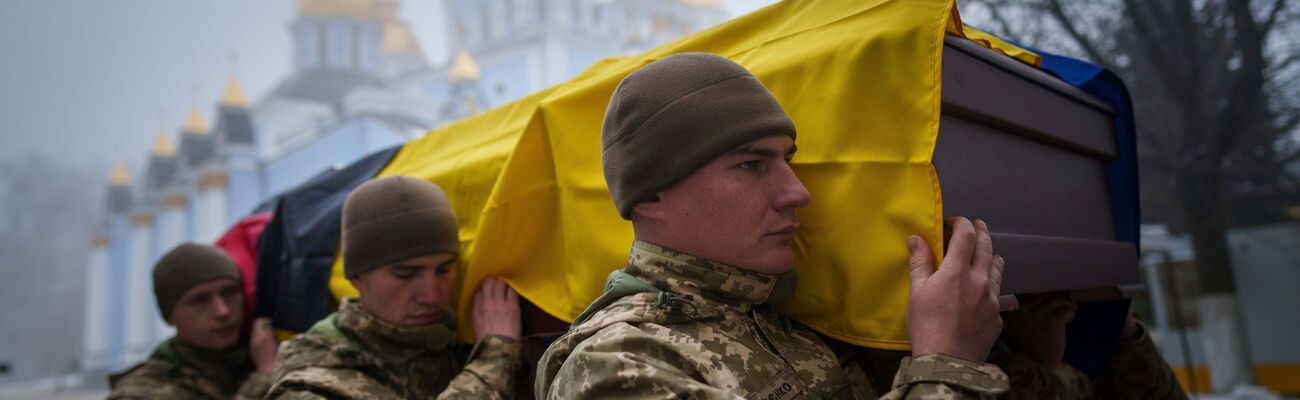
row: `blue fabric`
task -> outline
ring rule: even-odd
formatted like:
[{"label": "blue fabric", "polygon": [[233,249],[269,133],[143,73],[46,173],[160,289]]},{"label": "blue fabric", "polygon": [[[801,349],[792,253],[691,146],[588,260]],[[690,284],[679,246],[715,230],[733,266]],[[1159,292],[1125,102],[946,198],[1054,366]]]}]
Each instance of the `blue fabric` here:
[{"label": "blue fabric", "polygon": [[254,314],[258,317],[271,317],[275,328],[303,332],[333,311],[328,285],[340,239],[342,205],[353,189],[372,178],[386,166],[400,149],[400,145],[373,153],[341,169],[327,169],[306,182],[273,198],[258,209],[272,208],[275,213],[264,229],[258,241],[257,309]]},{"label": "blue fabric", "polygon": [[[1117,158],[1106,165],[1105,169],[1113,213],[1116,238],[1138,246],[1140,222],[1136,135],[1133,109],[1130,95],[1125,85],[1113,72],[1087,62],[1026,47],[1042,56],[1042,68],[1115,109],[1114,121],[1116,138]],[[1130,305],[1130,299],[1080,304],[1074,320],[1068,327],[1065,360],[1094,379],[1104,371],[1111,355],[1117,347]]]}]

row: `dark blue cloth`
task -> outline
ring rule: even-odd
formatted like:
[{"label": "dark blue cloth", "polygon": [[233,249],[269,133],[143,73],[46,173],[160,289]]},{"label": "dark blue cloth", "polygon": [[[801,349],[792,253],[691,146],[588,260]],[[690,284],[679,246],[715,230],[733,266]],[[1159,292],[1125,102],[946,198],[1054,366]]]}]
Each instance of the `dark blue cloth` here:
[{"label": "dark blue cloth", "polygon": [[[1128,89],[1116,74],[1099,66],[1075,59],[1029,48],[1043,57],[1041,68],[1059,77],[1064,81],[1109,105],[1115,110],[1114,122],[1118,157],[1106,165],[1105,172],[1114,217],[1115,235],[1117,239],[1139,245],[1140,218],[1136,135],[1132,103]],[[1131,301],[1125,299],[1080,304],[1074,320],[1068,327],[1065,360],[1094,379],[1104,371],[1111,355],[1117,347],[1128,312]]]},{"label": "dark blue cloth", "polygon": [[402,146],[395,146],[366,156],[342,169],[329,169],[320,173],[308,181],[275,197],[267,203],[273,204],[275,214],[259,238],[258,249],[257,300],[258,308],[254,314],[259,317],[271,317],[275,328],[303,332],[333,311],[328,285],[340,240],[342,206],[347,196],[353,189],[377,175],[389,162]]}]

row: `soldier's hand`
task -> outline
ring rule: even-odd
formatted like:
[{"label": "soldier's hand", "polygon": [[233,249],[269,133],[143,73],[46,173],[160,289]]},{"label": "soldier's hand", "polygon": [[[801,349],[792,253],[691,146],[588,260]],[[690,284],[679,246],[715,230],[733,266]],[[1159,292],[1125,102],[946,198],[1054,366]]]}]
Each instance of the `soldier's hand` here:
[{"label": "soldier's hand", "polygon": [[1014,352],[1025,356],[1051,371],[1055,371],[1063,358],[1066,341],[1066,325],[1073,319],[1077,306],[1063,294],[1026,295],[1021,309],[1007,313],[1006,326],[1007,339]]},{"label": "soldier's hand", "polygon": [[953,230],[947,253],[936,272],[930,247],[920,237],[911,236],[908,241],[910,260],[910,290],[908,311],[906,315],[908,333],[911,339],[913,355],[941,353],[983,363],[1002,328],[998,302],[1004,262],[1001,257],[993,254],[992,243],[986,224],[978,220],[973,223],[965,218],[956,217],[947,219]]},{"label": "soldier's hand", "polygon": [[509,285],[495,278],[487,278],[480,286],[474,297],[473,320],[477,340],[482,340],[485,336],[493,334],[509,337],[517,340],[521,339],[521,328],[520,311],[517,294]]},{"label": "soldier's hand", "polygon": [[251,328],[250,337],[250,357],[254,365],[258,371],[269,373],[273,372],[275,365],[275,361],[278,345],[275,338],[270,318],[259,318],[254,320]]}]

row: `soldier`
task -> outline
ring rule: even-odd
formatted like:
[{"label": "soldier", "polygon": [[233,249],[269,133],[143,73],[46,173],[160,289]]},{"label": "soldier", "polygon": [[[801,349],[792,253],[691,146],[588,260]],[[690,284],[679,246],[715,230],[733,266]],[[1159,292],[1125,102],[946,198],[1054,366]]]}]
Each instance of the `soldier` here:
[{"label": "soldier", "polygon": [[431,182],[400,176],[372,180],[358,187],[345,201],[342,217],[344,272],[361,297],[345,299],[339,310],[283,345],[269,399],[341,398],[358,399],[437,398],[513,398],[515,375],[521,364],[520,319],[516,293],[505,284],[492,278],[485,281],[475,295],[473,320],[478,342],[468,356],[468,364],[463,364],[456,347],[455,317],[448,307],[456,286],[460,248],[456,221],[443,191]]},{"label": "soldier", "polygon": [[[616,89],[607,110],[602,131],[604,174],[619,213],[632,222],[636,237],[626,267],[610,274],[605,291],[546,352],[540,362],[535,394],[551,399],[604,398],[706,398],[710,399],[877,398],[857,363],[843,363],[814,332],[778,314],[775,307],[792,296],[795,285],[792,245],[798,226],[795,210],[811,200],[788,163],[796,150],[794,125],[767,89],[743,67],[717,55],[685,52],[648,64],[626,77]],[[988,398],[1007,391],[1007,378],[999,368],[982,362],[1001,328],[996,297],[1001,280],[1002,260],[994,255],[985,223],[953,218],[954,237],[941,267],[935,270],[928,246],[918,237],[910,237],[911,291],[907,318],[914,356],[903,360],[887,398]]]},{"label": "soldier", "polygon": [[152,272],[154,291],[161,314],[176,330],[176,335],[160,344],[146,361],[123,373],[110,377],[110,399],[260,399],[267,392],[276,354],[276,343],[267,320],[256,320],[248,340],[241,340],[245,317],[245,300],[240,288],[241,278],[237,265],[223,250],[212,246],[186,243],[173,248],[159,260]]},{"label": "soldier", "polygon": [[1098,380],[1093,381],[1080,371],[1069,364],[1062,362],[1066,340],[1066,326],[1073,318],[1077,307],[1064,293],[1021,295],[1023,308],[1008,313],[1004,341],[999,341],[993,351],[992,362],[1004,368],[1010,377],[1011,387],[1005,399],[1050,399],[1073,400],[1099,399],[1187,399],[1172,370],[1159,353],[1146,327],[1132,315],[1127,318],[1118,347]]}]

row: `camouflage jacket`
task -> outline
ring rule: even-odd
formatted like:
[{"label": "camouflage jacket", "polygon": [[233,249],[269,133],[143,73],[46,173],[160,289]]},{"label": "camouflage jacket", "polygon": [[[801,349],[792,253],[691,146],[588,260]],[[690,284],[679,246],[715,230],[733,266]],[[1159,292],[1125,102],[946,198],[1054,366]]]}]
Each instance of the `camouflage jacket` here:
[{"label": "camouflage jacket", "polygon": [[267,373],[256,372],[249,358],[246,345],[241,345],[236,350],[214,352],[197,348],[173,338],[160,344],[147,360],[125,372],[110,377],[111,392],[107,399],[261,399],[269,387],[270,377]]},{"label": "camouflage jacket", "polygon": [[338,311],[315,325],[307,332],[297,336],[281,345],[268,399],[301,399],[324,398],[371,399],[455,398],[506,399],[513,398],[515,374],[520,367],[521,344],[516,340],[496,335],[485,336],[470,352],[468,365],[463,365],[451,343],[455,335],[441,325],[405,328],[385,323],[362,309],[356,299],[347,299]]},{"label": "camouflage jacket", "polygon": [[1123,338],[1102,375],[1095,382],[1082,372],[1063,362],[1056,371],[1052,371],[1023,355],[1015,353],[1005,342],[1000,342],[995,346],[992,357],[993,362],[1005,369],[1011,379],[1011,389],[1004,397],[1008,399],[1049,399],[1072,400],[1107,399],[1187,399],[1171,368],[1157,350],[1146,327],[1139,323],[1137,333],[1130,337]]},{"label": "camouflage jacket", "polygon": [[[720,399],[877,398],[857,363],[843,364],[814,332],[778,314],[774,307],[794,293],[793,272],[777,276],[752,272],[636,241],[633,246],[627,267],[611,274],[604,293],[574,322],[569,331],[550,346],[539,363],[535,394],[550,399],[607,398],[693,398]],[[891,391],[884,398],[988,398],[1006,390],[1007,378],[997,367],[936,354],[903,360]]]}]

